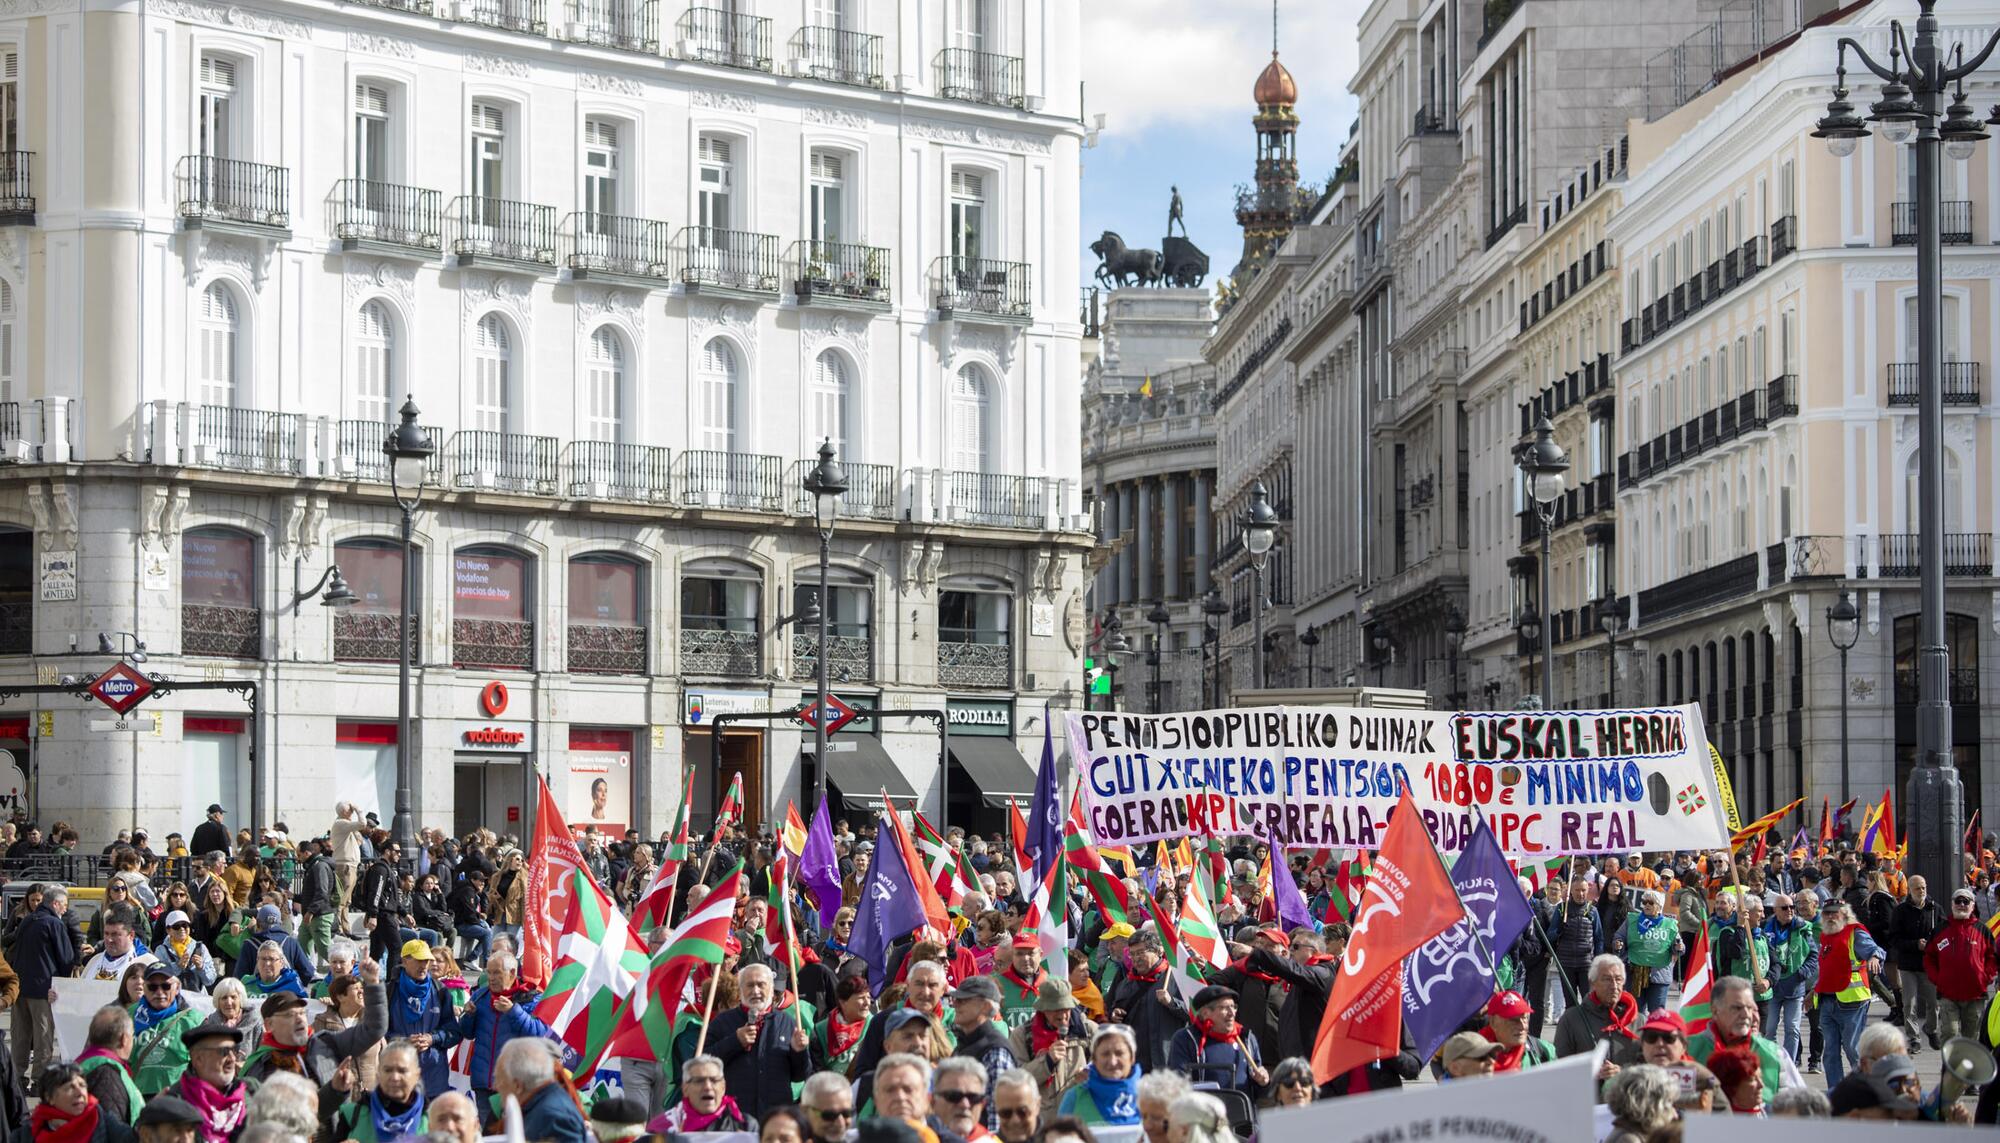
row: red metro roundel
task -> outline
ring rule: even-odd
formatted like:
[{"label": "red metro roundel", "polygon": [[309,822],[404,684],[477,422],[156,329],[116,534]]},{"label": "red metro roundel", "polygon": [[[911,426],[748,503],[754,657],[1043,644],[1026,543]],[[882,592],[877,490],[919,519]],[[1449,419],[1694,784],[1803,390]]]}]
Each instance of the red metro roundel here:
[{"label": "red metro roundel", "polygon": [[155,684],[121,660],[93,681],[88,688],[89,693],[118,715],[124,715],[153,692]]}]

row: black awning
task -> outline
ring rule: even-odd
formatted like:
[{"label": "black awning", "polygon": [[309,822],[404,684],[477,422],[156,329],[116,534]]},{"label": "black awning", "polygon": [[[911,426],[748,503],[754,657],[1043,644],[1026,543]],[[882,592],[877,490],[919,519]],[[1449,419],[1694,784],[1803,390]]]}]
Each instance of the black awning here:
[{"label": "black awning", "polygon": [[950,742],[950,754],[977,788],[987,805],[1004,806],[1011,797],[1024,807],[1032,801],[1036,776],[1035,770],[1018,751],[1010,739],[999,737],[954,736]]},{"label": "black awning", "polygon": [[917,794],[877,737],[866,735],[831,739],[826,760],[826,772],[829,785],[837,787],[842,801],[852,809],[874,810],[882,808],[881,795],[885,789],[892,798],[914,801]]}]

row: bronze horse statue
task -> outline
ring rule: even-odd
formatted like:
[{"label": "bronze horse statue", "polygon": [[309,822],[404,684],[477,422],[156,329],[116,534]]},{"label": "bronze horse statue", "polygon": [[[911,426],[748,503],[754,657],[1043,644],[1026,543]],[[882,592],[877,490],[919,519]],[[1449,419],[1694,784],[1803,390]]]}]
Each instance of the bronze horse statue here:
[{"label": "bronze horse statue", "polygon": [[1134,277],[1138,286],[1150,286],[1158,284],[1164,274],[1164,261],[1159,251],[1141,248],[1128,248],[1118,234],[1107,230],[1089,249],[1102,260],[1095,277],[1105,286],[1123,288],[1134,284]]}]

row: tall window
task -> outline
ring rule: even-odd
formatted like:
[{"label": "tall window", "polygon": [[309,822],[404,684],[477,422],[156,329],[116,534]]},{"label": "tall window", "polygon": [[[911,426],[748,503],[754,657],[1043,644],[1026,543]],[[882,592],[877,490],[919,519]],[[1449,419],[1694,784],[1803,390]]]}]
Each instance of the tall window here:
[{"label": "tall window", "polygon": [[978,366],[968,365],[961,368],[954,380],[950,404],[950,470],[976,473],[986,471],[989,459],[990,417],[989,391],[985,376]]},{"label": "tall window", "polygon": [[510,333],[504,320],[498,314],[488,314],[476,325],[473,342],[473,374],[472,413],[473,429],[506,433],[510,427],[511,374],[512,354]]},{"label": "tall window", "polygon": [[[584,173],[582,208],[587,214],[600,216],[621,214],[618,188],[620,174],[618,128],[614,123],[598,119],[590,119],[585,122],[583,163]],[[603,221],[593,220],[594,227],[604,227]]]},{"label": "tall window", "polygon": [[807,26],[846,30],[850,24],[848,0],[809,0]]},{"label": "tall window", "polygon": [[16,343],[17,315],[15,293],[12,284],[0,279],[0,402],[17,400],[16,383],[17,370]]},{"label": "tall window", "polygon": [[386,89],[376,84],[363,82],[355,84],[354,123],[354,178],[364,182],[391,182],[389,164],[389,98]]},{"label": "tall window", "polygon": [[227,159],[233,155],[231,104],[236,92],[236,63],[232,60],[205,53],[200,61],[197,137],[198,153],[205,157]]},{"label": "tall window", "polygon": [[[1955,533],[1961,531],[1961,514],[1962,486],[1960,461],[1956,452],[1947,447],[1942,453],[1943,499],[1943,518],[1946,533]],[[1904,508],[1905,530],[1914,534],[1920,528],[1920,456],[1913,452],[1906,463]]]},{"label": "tall window", "polygon": [[814,365],[812,402],[814,415],[813,438],[831,441],[843,459],[847,459],[848,425],[849,374],[844,360],[836,351],[828,349],[819,355]]},{"label": "tall window", "polygon": [[[1941,335],[1944,361],[1953,362],[1964,359],[1960,344],[1960,297],[1947,294],[1941,298]],[[1916,362],[1920,360],[1918,345],[1918,298],[1913,294],[1904,299],[1904,362]]]},{"label": "tall window", "polygon": [[380,301],[370,301],[358,310],[355,338],[356,351],[354,404],[354,415],[357,420],[379,424],[389,424],[389,394],[392,390],[393,332],[387,308]]},{"label": "tall window", "polygon": [[624,350],[622,340],[616,331],[607,326],[595,331],[590,340],[585,363],[584,423],[583,428],[586,439],[614,442],[619,439],[622,421],[622,403],[624,368]]},{"label": "tall window", "polygon": [[952,255],[967,259],[979,259],[982,250],[984,201],[983,178],[979,174],[963,171],[953,171],[951,178],[950,222]]},{"label": "tall window", "polygon": [[702,227],[725,230],[734,227],[731,203],[734,177],[731,144],[729,140],[709,135],[702,135],[698,145],[698,185],[697,224]]},{"label": "tall window", "polygon": [[0,50],[0,151],[11,152],[19,149],[19,109],[18,76],[19,51],[11,46]]},{"label": "tall window", "polygon": [[233,295],[227,286],[218,282],[210,285],[202,294],[196,331],[199,359],[197,401],[202,405],[232,406],[236,403],[238,374],[237,365],[238,315]]},{"label": "tall window", "polygon": [[[505,176],[506,113],[503,108],[493,104],[474,102],[471,113],[471,188],[473,196],[486,199],[500,199],[506,197]],[[498,222],[496,216],[488,222]]]},{"label": "tall window", "polygon": [[840,243],[846,240],[844,212],[843,159],[837,154],[815,150],[810,156],[810,215],[811,237],[814,242]]},{"label": "tall window", "polygon": [[703,347],[701,364],[702,426],[702,449],[719,452],[734,452],[736,444],[736,409],[738,397],[738,365],[735,353],[725,340],[715,337]]},{"label": "tall window", "polygon": [[975,51],[987,51],[988,11],[988,0],[950,0],[952,47]]}]

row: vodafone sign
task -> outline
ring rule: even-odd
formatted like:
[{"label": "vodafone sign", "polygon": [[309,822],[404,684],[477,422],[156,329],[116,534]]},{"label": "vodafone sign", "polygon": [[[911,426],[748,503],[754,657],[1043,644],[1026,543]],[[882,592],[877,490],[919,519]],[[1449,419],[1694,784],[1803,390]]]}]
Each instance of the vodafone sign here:
[{"label": "vodafone sign", "polygon": [[470,752],[495,753],[530,753],[534,747],[534,724],[530,722],[460,720],[454,723],[453,734],[458,749]]}]

